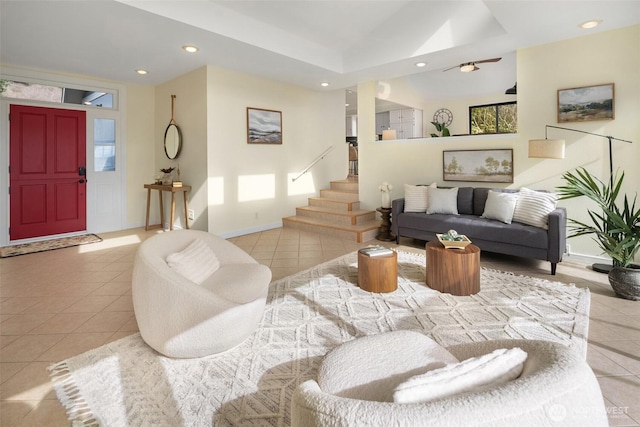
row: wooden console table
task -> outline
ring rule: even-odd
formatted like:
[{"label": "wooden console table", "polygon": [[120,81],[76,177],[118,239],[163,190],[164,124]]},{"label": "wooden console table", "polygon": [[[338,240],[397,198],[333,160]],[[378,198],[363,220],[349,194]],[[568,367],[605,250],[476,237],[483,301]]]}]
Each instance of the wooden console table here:
[{"label": "wooden console table", "polygon": [[[169,229],[173,231],[175,212],[175,192],[182,192],[184,203],[185,227],[189,230],[188,215],[188,193],[192,187],[188,186],[175,187],[170,185],[152,184],[145,184],[144,186],[147,190],[146,222],[145,229],[146,230],[165,227],[164,226],[163,190],[171,193],[171,205]],[[160,219],[160,224],[153,225],[149,225],[151,190],[157,190],[159,197]]]}]

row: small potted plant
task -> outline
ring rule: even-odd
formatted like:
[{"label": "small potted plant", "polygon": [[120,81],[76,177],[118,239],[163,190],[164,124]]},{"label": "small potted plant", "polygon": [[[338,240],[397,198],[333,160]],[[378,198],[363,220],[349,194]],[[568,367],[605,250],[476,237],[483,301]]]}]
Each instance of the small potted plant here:
[{"label": "small potted plant", "polygon": [[436,128],[437,132],[440,132],[440,135],[439,135],[435,133],[431,133],[431,137],[438,137],[443,136],[441,137],[446,137],[450,136],[450,131],[447,127],[445,123],[433,122],[430,123],[434,125],[435,129]]},{"label": "small potted plant", "polygon": [[561,200],[584,196],[596,203],[599,211],[587,210],[593,224],[588,224],[569,218],[572,234],[568,237],[574,237],[584,235],[592,235],[604,253],[611,257],[613,261],[613,268],[609,274],[609,281],[615,293],[621,297],[633,300],[640,300],[640,268],[632,263],[640,247],[640,207],[636,207],[637,194],[629,202],[629,197],[625,194],[620,205],[618,200],[624,177],[624,172],[612,176],[609,182],[605,183],[594,177],[585,168],[579,168],[574,172],[566,172],[562,177],[566,184],[557,188]]}]

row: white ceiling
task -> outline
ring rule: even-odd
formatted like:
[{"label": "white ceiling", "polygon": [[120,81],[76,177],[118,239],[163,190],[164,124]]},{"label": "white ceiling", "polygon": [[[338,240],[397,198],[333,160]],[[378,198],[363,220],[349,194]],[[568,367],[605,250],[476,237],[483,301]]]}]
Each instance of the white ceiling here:
[{"label": "white ceiling", "polygon": [[[501,93],[515,83],[516,69],[515,51],[519,48],[640,24],[640,0],[581,1],[497,0],[360,0],[252,0],[142,1],[138,0],[12,1],[0,0],[0,63],[151,85],[159,84],[208,64],[214,65],[318,90],[331,90],[354,87],[358,82],[406,76],[408,82],[427,100]],[[480,70],[470,73],[442,70],[461,63],[502,56],[500,62],[479,64]],[[578,24],[591,19],[602,19],[602,25],[590,30],[579,29]],[[180,48],[191,43],[201,48],[197,54],[188,54]],[[133,71],[139,68],[148,69],[149,75],[139,76]],[[428,63],[423,69],[414,66],[419,60]],[[323,80],[331,84],[327,89],[318,86]]]}]

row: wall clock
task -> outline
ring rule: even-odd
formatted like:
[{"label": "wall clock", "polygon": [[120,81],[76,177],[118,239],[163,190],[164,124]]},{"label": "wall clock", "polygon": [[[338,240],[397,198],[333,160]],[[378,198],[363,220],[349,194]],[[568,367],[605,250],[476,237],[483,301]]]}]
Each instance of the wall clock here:
[{"label": "wall clock", "polygon": [[433,117],[433,121],[442,124],[444,123],[447,127],[448,126],[452,123],[453,117],[452,112],[448,109],[444,108],[440,108],[442,109],[437,110],[434,115]]}]

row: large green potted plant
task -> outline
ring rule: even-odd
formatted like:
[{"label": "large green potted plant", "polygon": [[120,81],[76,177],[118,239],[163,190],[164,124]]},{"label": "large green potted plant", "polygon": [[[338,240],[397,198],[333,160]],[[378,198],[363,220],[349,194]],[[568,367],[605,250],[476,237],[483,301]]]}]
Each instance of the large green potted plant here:
[{"label": "large green potted plant", "polygon": [[589,224],[569,218],[572,233],[569,237],[592,235],[604,253],[611,257],[613,261],[613,268],[609,274],[609,282],[617,295],[627,299],[640,300],[640,269],[633,264],[634,258],[640,248],[640,207],[636,208],[637,193],[630,204],[627,194],[625,194],[620,205],[619,200],[620,191],[624,178],[624,172],[615,175],[606,183],[594,177],[585,168],[580,168],[573,172],[566,172],[562,177],[566,184],[557,188],[561,200],[584,196],[596,203],[598,210],[587,210],[593,224]]}]

